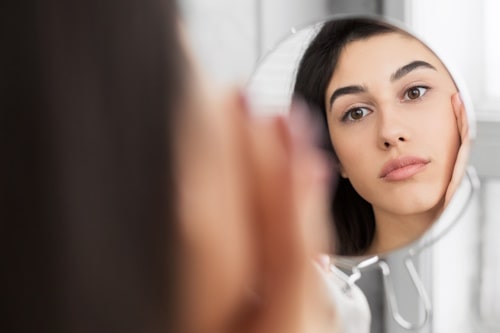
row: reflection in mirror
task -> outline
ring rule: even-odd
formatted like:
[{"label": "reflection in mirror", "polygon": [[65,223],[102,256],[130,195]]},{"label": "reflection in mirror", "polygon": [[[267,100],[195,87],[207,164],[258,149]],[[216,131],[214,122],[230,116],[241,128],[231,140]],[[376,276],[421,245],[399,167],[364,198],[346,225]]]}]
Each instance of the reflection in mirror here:
[{"label": "reflection in mirror", "polygon": [[[336,233],[335,253],[344,256],[380,255],[407,245],[419,239],[441,215],[451,199],[464,174],[470,145],[468,111],[461,97],[463,93],[443,62],[427,45],[405,30],[374,18],[347,17],[328,21],[305,29],[287,39],[267,56],[256,71],[249,88],[251,97],[258,101],[264,90],[262,82],[269,78],[269,68],[278,68],[270,64],[284,54],[279,50],[282,46],[289,51],[284,53],[294,61],[284,75],[291,77],[291,82],[282,85],[285,89],[271,87],[272,96],[285,96],[289,102],[293,96],[305,100],[312,117],[318,120],[326,134],[321,143],[338,166],[338,182],[331,207]],[[291,45],[295,45],[296,54],[290,56]],[[287,67],[280,63],[279,68]]]}]

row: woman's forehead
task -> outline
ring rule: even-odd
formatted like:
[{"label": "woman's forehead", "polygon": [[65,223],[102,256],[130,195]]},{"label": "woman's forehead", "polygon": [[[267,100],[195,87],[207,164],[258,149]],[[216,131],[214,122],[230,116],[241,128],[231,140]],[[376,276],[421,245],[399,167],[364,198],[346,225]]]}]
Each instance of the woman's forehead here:
[{"label": "woman's forehead", "polygon": [[413,37],[400,33],[388,33],[380,34],[366,38],[353,41],[345,45],[345,46],[340,54],[338,66],[353,61],[366,60],[373,64],[390,63],[398,60],[405,61],[417,56],[422,57],[437,63],[440,60],[422,43]]},{"label": "woman's forehead", "polygon": [[335,69],[331,81],[344,81],[353,78],[358,79],[367,78],[371,75],[378,79],[389,80],[397,70],[406,65],[416,61],[421,61],[429,64],[439,72],[447,74],[447,70],[436,55],[427,47],[417,39],[406,34],[395,32],[380,34],[366,38],[353,41],[345,45],[341,52]]}]

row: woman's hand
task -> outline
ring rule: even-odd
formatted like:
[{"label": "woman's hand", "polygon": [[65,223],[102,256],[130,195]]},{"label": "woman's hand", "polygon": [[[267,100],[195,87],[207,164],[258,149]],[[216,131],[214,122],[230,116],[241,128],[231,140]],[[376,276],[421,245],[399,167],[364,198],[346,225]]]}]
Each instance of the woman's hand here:
[{"label": "woman's hand", "polygon": [[313,129],[305,116],[284,116],[254,117],[240,92],[232,92],[224,98],[212,98],[218,93],[208,93],[192,103],[194,110],[185,124],[180,143],[181,222],[184,242],[183,297],[182,319],[184,331],[191,333],[212,332],[280,333],[335,332],[337,316],[324,279],[313,262],[319,253],[329,250],[329,184],[330,167],[321,152],[314,146]]},{"label": "woman's hand", "polygon": [[469,134],[469,125],[465,108],[459,93],[459,92],[453,94],[451,100],[456,120],[458,131],[461,141],[461,145],[458,151],[454,169],[452,175],[445,197],[445,206],[448,204],[456,191],[464,175],[470,151],[470,146],[471,144]]},{"label": "woman's hand", "polygon": [[308,119],[296,111],[293,117],[277,116],[266,118],[248,118],[247,127],[251,149],[251,161],[249,171],[253,186],[254,214],[253,226],[256,248],[255,283],[252,287],[254,294],[240,303],[240,311],[227,332],[269,333],[273,332],[336,332],[337,319],[331,295],[327,290],[325,282],[312,261],[323,251],[328,251],[330,230],[328,230],[328,201],[330,167],[325,158],[318,149],[314,147],[313,128]]}]

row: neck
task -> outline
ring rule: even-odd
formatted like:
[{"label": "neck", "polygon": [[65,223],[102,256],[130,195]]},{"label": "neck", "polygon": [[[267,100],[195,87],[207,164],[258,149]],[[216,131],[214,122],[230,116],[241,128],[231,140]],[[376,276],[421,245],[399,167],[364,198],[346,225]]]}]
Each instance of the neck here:
[{"label": "neck", "polygon": [[402,247],[409,244],[417,239],[425,233],[436,219],[442,210],[438,204],[439,208],[435,208],[425,212],[416,214],[404,215],[393,214],[389,212],[380,210],[374,208],[376,229],[373,241],[367,253],[370,254],[379,254]]}]

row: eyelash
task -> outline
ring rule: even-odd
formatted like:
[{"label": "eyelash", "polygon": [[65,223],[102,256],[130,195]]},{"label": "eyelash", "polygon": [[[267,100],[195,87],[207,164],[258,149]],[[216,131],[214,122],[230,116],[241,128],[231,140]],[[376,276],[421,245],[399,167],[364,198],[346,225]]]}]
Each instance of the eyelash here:
[{"label": "eyelash", "polygon": [[[363,119],[369,114],[373,111],[366,107],[354,107],[349,109],[343,114],[343,115],[341,119],[342,122],[355,122],[359,121]],[[417,86],[413,86],[405,90],[403,96],[402,101],[414,101],[419,99],[423,97],[431,88],[428,86],[419,85]],[[365,112],[361,118],[357,119],[353,119],[351,115],[353,114],[351,113],[358,110],[362,110]],[[408,97],[408,93],[414,89],[418,89],[419,93],[419,96],[413,99]],[[422,94],[421,89],[425,90]]]}]

